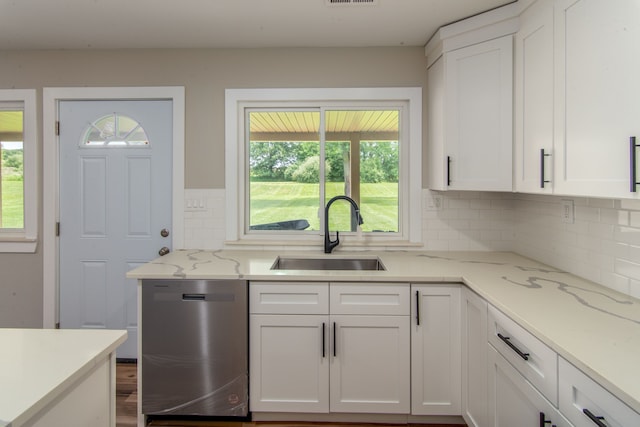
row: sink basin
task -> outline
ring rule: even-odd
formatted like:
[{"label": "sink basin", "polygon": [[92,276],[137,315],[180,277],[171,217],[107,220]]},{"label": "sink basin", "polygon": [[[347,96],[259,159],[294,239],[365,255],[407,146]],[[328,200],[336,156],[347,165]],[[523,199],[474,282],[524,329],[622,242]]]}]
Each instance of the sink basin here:
[{"label": "sink basin", "polygon": [[355,270],[360,271],[364,270],[371,271],[386,271],[385,267],[379,258],[307,258],[285,257],[277,257],[271,268],[273,270]]}]

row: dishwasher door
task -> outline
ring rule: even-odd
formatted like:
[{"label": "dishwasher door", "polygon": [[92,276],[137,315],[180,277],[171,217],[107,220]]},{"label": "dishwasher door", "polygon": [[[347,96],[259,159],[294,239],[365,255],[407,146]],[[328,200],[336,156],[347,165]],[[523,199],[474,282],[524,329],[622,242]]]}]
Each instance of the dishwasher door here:
[{"label": "dishwasher door", "polygon": [[141,334],[141,391],[142,413],[148,415],[185,415],[233,417],[247,417],[248,410],[248,282],[239,280],[143,280],[142,289]]}]

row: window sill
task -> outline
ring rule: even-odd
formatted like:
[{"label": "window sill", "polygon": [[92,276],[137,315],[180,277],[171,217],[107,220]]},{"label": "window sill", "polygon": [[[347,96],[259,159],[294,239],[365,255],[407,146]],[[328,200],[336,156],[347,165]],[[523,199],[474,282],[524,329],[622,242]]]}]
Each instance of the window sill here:
[{"label": "window sill", "polygon": [[[250,239],[240,239],[242,240],[224,241],[225,246],[248,247],[266,247],[270,248],[295,246],[299,249],[305,248],[311,250],[322,250],[323,243],[312,243],[308,240]],[[424,247],[422,243],[413,242],[402,240],[383,240],[371,241],[366,239],[358,240],[348,240],[348,235],[341,239],[340,248],[350,248],[354,250],[361,250],[365,249],[372,250],[379,250],[385,248],[417,248]]]},{"label": "window sill", "polygon": [[37,248],[37,239],[31,239],[14,237],[4,237],[0,236],[0,253],[35,253]]}]

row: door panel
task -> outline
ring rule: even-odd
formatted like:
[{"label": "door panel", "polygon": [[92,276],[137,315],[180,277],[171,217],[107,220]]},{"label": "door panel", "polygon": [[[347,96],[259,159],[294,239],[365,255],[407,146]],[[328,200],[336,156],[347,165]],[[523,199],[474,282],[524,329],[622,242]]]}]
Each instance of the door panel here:
[{"label": "door panel", "polygon": [[[59,105],[60,133],[60,250],[60,324],[62,328],[100,328],[129,330],[129,338],[118,350],[118,358],[137,358],[137,303],[136,280],[126,280],[126,272],[157,257],[159,249],[164,246],[171,247],[171,235],[162,238],[160,231],[165,228],[170,230],[172,206],[172,102],[168,100],[130,101],[61,101]],[[142,126],[149,143],[129,146],[120,143],[110,146],[82,144],[83,136],[96,120],[115,113],[132,118]]]}]

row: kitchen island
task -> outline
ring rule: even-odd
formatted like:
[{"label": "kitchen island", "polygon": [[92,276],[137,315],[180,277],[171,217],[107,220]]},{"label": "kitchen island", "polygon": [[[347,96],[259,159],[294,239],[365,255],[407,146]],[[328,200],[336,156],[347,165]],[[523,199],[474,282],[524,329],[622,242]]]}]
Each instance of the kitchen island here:
[{"label": "kitchen island", "polygon": [[0,427],[41,426],[74,426],[115,427],[115,349],[126,340],[127,331],[107,330],[54,330],[32,329],[0,329],[0,416]]},{"label": "kitchen island", "polygon": [[[567,361],[579,369],[636,412],[640,412],[640,366],[637,362],[637,356],[640,352],[640,301],[636,299],[527,258],[508,252],[406,252],[395,251],[338,253],[326,255],[313,252],[239,251],[180,250],[131,271],[128,276],[132,278],[234,279],[265,282],[372,282],[439,283],[461,283],[499,310]],[[383,271],[353,271],[271,270],[277,256],[306,257],[378,257],[387,268]]]}]

